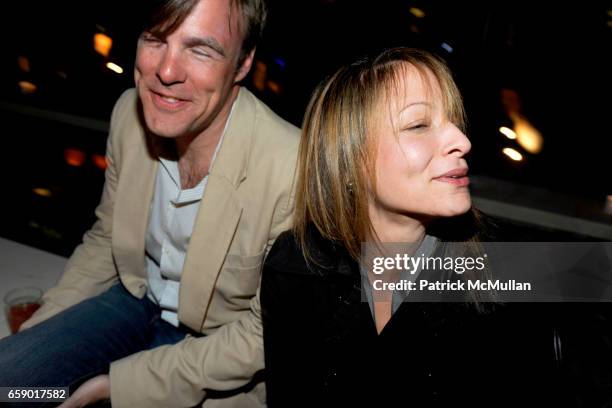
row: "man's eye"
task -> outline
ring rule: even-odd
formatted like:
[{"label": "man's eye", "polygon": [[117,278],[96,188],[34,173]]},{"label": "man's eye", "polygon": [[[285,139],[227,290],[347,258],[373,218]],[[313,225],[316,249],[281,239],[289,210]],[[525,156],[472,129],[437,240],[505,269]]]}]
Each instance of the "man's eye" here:
[{"label": "man's eye", "polygon": [[150,34],[146,34],[141,37],[141,38],[144,42],[151,43],[160,43],[163,41],[157,37]]},{"label": "man's eye", "polygon": [[192,51],[195,55],[204,57],[208,57],[210,56],[210,52],[207,50],[203,48],[193,48]]}]

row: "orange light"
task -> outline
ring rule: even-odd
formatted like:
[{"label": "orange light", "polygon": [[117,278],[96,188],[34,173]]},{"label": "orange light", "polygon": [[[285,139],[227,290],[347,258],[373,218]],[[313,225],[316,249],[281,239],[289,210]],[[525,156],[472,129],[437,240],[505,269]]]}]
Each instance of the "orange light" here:
[{"label": "orange light", "polygon": [[604,211],[607,215],[608,214],[612,215],[612,195],[608,195],[605,202]]},{"label": "orange light", "polygon": [[411,7],[409,10],[409,12],[413,15],[418,18],[422,18],[426,16],[425,12],[421,9],[416,7]]},{"label": "orange light", "polygon": [[527,120],[523,117],[518,115],[513,119],[514,127],[517,137],[517,141],[527,152],[534,154],[541,152],[543,145],[543,138],[540,132]]},{"label": "orange light", "polygon": [[34,83],[27,81],[20,81],[18,84],[23,94],[31,94],[36,92],[37,88],[37,87]]},{"label": "orange light", "polygon": [[109,56],[113,41],[110,37],[102,33],[96,33],[94,36],[94,50],[105,57]]},{"label": "orange light", "polygon": [[95,166],[104,171],[107,167],[107,163],[104,155],[94,154],[91,158]]},{"label": "orange light", "polygon": [[253,79],[253,84],[256,89],[263,92],[265,88],[265,84],[267,76],[267,64],[262,61],[256,61],[255,64],[252,77]]},{"label": "orange light", "polygon": [[23,56],[19,56],[18,59],[18,65],[20,69],[24,72],[29,72],[31,71],[29,59],[27,57]]},{"label": "orange light", "polygon": [[52,196],[52,194],[50,190],[45,188],[34,188],[32,191],[34,194],[47,198]]},{"label": "orange light", "polygon": [[67,164],[71,166],[78,167],[82,166],[86,160],[86,156],[84,152],[77,149],[69,148],[64,150],[64,157]]},{"label": "orange light", "polygon": [[269,80],[267,83],[268,88],[274,93],[278,95],[281,94],[282,90],[282,89],[279,83],[274,81]]}]

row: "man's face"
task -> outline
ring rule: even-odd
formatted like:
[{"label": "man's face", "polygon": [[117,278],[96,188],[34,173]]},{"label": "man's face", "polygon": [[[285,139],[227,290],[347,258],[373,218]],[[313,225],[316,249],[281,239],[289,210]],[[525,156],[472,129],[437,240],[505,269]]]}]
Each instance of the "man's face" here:
[{"label": "man's face", "polygon": [[242,17],[238,9],[232,10],[230,19],[230,0],[201,0],[178,28],[165,38],[158,38],[147,32],[143,33],[138,42],[135,70],[135,82],[142,103],[145,121],[150,131],[159,136],[174,138],[185,136],[195,137],[210,126],[221,111],[227,111],[233,101],[231,97],[237,83],[247,74],[252,60],[252,53],[239,68],[237,63],[241,49],[242,37],[239,21]]}]

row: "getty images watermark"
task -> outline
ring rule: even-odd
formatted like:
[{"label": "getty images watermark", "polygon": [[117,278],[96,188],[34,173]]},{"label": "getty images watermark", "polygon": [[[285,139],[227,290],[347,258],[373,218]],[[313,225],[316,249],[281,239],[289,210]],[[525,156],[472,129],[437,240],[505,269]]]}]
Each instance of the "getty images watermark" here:
[{"label": "getty images watermark", "polygon": [[481,300],[512,302],[575,302],[612,301],[612,242],[521,242],[443,243],[429,236],[419,245],[402,243],[388,244],[363,244],[361,262],[363,298],[409,301],[464,301],[477,293]]},{"label": "getty images watermark", "polygon": [[418,256],[410,256],[404,253],[389,257],[373,257],[372,273],[380,277],[371,282],[373,289],[377,291],[397,290],[406,291],[422,290],[437,291],[463,291],[467,290],[488,291],[529,291],[533,288],[530,282],[518,282],[513,279],[506,281],[498,279],[476,279],[456,280],[446,279],[445,281],[422,279],[416,281],[408,279],[400,279],[389,282],[379,276],[387,272],[388,275],[391,271],[401,271],[412,276],[421,270],[430,271],[434,270],[450,272],[460,275],[474,271],[482,272],[486,270],[487,253],[477,257],[452,257],[426,256],[422,254]]}]

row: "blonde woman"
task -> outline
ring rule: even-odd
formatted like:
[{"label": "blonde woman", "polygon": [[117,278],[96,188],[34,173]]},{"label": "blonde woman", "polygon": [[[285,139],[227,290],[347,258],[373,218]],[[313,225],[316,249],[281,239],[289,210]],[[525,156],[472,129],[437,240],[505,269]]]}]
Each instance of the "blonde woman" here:
[{"label": "blonde woman", "polygon": [[466,157],[472,145],[464,133],[465,121],[461,96],[446,65],[428,52],[401,47],[342,68],[315,91],[305,116],[299,157],[294,228],[278,238],[264,265],[261,295],[269,407],[308,406],[459,406],[463,404],[495,406],[576,405],[583,394],[594,400],[605,395],[581,377],[570,381],[573,361],[561,355],[561,337],[547,309],[521,305],[486,307],[476,298],[462,302],[416,303],[399,301],[392,296],[362,296],[363,273],[358,266],[363,243],[378,245],[397,242],[412,243],[421,251],[430,253],[443,247],[442,242],[462,241],[465,249],[477,248],[482,230],[482,216],[472,208]]}]

